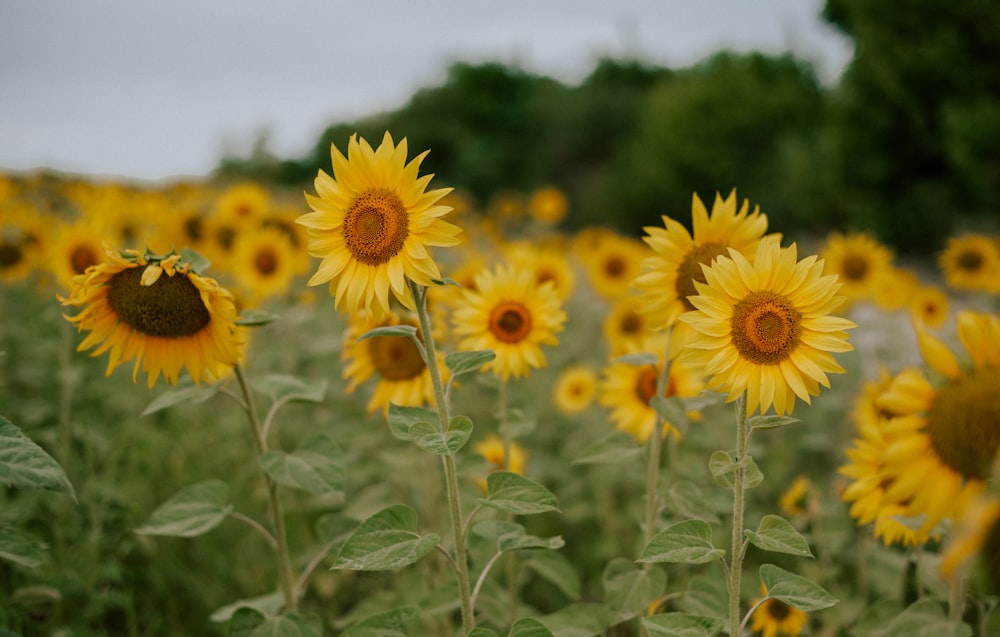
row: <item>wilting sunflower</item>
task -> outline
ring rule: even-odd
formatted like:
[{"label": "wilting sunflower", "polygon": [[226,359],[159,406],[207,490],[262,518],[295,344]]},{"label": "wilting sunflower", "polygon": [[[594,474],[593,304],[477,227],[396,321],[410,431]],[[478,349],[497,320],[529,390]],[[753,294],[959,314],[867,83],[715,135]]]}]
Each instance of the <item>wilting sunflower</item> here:
[{"label": "wilting sunflower", "polygon": [[842,304],[836,276],[822,274],[824,263],[812,255],[798,262],[796,244],[783,249],[775,235],[761,242],[752,263],[735,249],[729,249],[729,256],[718,256],[711,267],[705,267],[706,283],[694,282],[699,295],[688,297],[697,310],[682,314],[679,320],[691,326],[695,332],[684,353],[685,360],[710,377],[708,387],[728,391],[730,402],[745,392],[747,416],[759,409],[762,414],[772,406],[778,415],[792,412],[796,396],[809,404],[811,396],[818,395],[820,386],[829,387],[827,374],[845,372],[830,353],[851,351],[846,330],[856,326],[853,322],[830,314]]},{"label": "wilting sunflower", "polygon": [[[636,365],[623,362],[612,363],[606,367],[599,385],[599,403],[611,410],[610,417],[617,430],[629,433],[641,444],[648,441],[656,425],[658,415],[649,402],[656,394],[657,382],[662,370],[662,365]],[[670,366],[664,397],[691,397],[697,395],[703,388],[702,376],[681,362],[674,361]],[[674,423],[665,422],[662,433],[665,437],[668,433],[676,439],[680,439],[681,435]],[[689,417],[697,417],[696,413],[690,413]]]},{"label": "wilting sunflower", "polygon": [[406,307],[413,309],[414,303],[406,283],[407,278],[425,287],[442,278],[438,267],[427,250],[427,246],[451,246],[459,243],[460,229],[442,219],[452,208],[438,203],[451,189],[425,190],[433,175],[418,176],[419,168],[428,151],[407,162],[407,143],[405,138],[396,146],[387,131],[380,146],[374,151],[367,141],[354,135],[350,138],[347,157],[331,144],[333,177],[321,170],[315,180],[316,196],[306,193],[306,199],[313,211],[303,215],[296,221],[307,228],[309,253],[323,260],[307,284],[316,285],[327,282],[337,308],[352,312],[362,309],[371,311],[377,320],[390,311],[389,292]]},{"label": "wilting sunflower", "polygon": [[[378,322],[365,314],[352,317],[350,327],[345,331],[342,358],[345,362],[342,375],[348,382],[347,392],[351,393],[360,385],[376,375],[379,380],[367,405],[367,412],[372,413],[380,409],[387,414],[390,403],[405,406],[435,405],[434,389],[429,370],[418,347],[411,338],[395,336],[376,336],[358,341],[360,336],[374,328],[401,324],[416,326],[416,321],[406,320],[395,314],[391,313]],[[443,356],[438,354],[438,367],[444,375],[445,383],[448,378]]]},{"label": "wilting sunflower", "polygon": [[[523,475],[527,459],[527,455],[523,447],[515,441],[511,441],[509,445],[509,459],[506,458],[503,441],[497,434],[491,433],[484,439],[478,442],[473,446],[473,450],[481,456],[492,465],[491,471],[504,470]],[[487,492],[487,483],[485,478],[478,478],[474,481],[483,492]]]},{"label": "wilting sunflower", "polygon": [[946,380],[936,385],[921,373],[913,374],[903,382],[895,382],[879,398],[879,404],[898,414],[885,426],[894,439],[885,452],[885,477],[893,482],[884,493],[886,501],[905,505],[910,517],[926,516],[921,530],[931,529],[945,518],[957,519],[972,499],[985,488],[1000,446],[1000,317],[964,311],[956,316],[958,338],[971,359],[971,367],[963,369],[952,350],[918,323],[914,323],[924,363]]},{"label": "wilting sunflower", "polygon": [[[725,256],[729,247],[751,259],[768,227],[767,215],[761,213],[758,205],[750,212],[748,199],[737,209],[736,192],[734,188],[725,200],[717,192],[710,215],[697,193],[692,196],[692,234],[680,223],[666,216],[661,217],[666,228],[644,227],[647,234],[643,239],[652,249],[655,254],[642,261],[643,274],[633,284],[640,292],[644,309],[654,330],[673,325],[680,313],[694,309],[687,297],[697,293],[694,282],[706,282],[701,266],[709,265],[720,255]],[[678,347],[682,344],[675,338]]]},{"label": "wilting sunflower", "polygon": [[[751,632],[764,637],[798,637],[808,623],[808,615],[803,611],[793,607],[777,599],[767,599],[756,608],[751,618]],[[762,584],[761,588],[763,597],[767,595],[767,588]],[[752,601],[751,606],[760,602],[759,598]]]},{"label": "wilting sunflower", "polygon": [[249,301],[248,305],[255,305],[270,298],[287,293],[296,273],[294,248],[287,234],[275,227],[261,227],[240,233],[234,244],[229,266],[238,286]]},{"label": "wilting sunflower", "polygon": [[577,253],[585,267],[591,286],[603,298],[613,300],[631,293],[630,286],[640,273],[642,259],[649,254],[648,247],[638,240],[611,232],[600,234],[595,246],[590,251]]},{"label": "wilting sunflower", "polygon": [[819,253],[825,264],[825,273],[837,275],[842,285],[841,292],[848,302],[870,299],[874,296],[877,284],[892,266],[893,252],[866,232],[854,232],[849,234],[832,233]]},{"label": "wilting sunflower", "polygon": [[197,384],[204,380],[212,381],[224,375],[242,356],[244,339],[236,323],[238,318],[232,295],[210,278],[200,276],[176,254],[162,257],[136,251],[115,252],[108,250],[102,263],[89,267],[85,273],[76,277],[69,298],[61,299],[63,305],[84,308],[77,315],[64,317],[83,331],[91,331],[76,349],[82,351],[97,346],[91,355],[95,357],[109,351],[108,376],[118,366],[134,359],[133,378],[135,383],[140,366],[148,376],[148,385],[151,389],[161,373],[168,382],[176,383],[183,367]]},{"label": "wilting sunflower", "polygon": [[526,376],[532,368],[544,367],[547,363],[541,345],[558,345],[555,333],[562,331],[567,318],[551,281],[538,285],[532,270],[499,264],[492,270],[484,270],[475,277],[476,289],[463,291],[463,302],[457,305],[452,318],[455,335],[461,338],[459,350],[493,350],[497,357],[484,367],[504,380]]},{"label": "wilting sunflower", "polygon": [[563,369],[557,377],[553,391],[553,401],[556,407],[562,414],[570,416],[579,414],[588,409],[592,404],[596,396],[598,383],[597,373],[591,366],[584,364],[576,364]]},{"label": "wilting sunflower", "polygon": [[1000,592],[1000,500],[995,493],[984,493],[973,500],[955,526],[955,532],[942,552],[941,571],[945,579],[952,579],[962,571],[967,563],[974,558],[980,567],[991,593]]},{"label": "wilting sunflower", "polygon": [[948,239],[945,249],[939,256],[939,263],[948,285],[957,289],[993,293],[1000,292],[1000,243],[999,238],[973,233]]}]

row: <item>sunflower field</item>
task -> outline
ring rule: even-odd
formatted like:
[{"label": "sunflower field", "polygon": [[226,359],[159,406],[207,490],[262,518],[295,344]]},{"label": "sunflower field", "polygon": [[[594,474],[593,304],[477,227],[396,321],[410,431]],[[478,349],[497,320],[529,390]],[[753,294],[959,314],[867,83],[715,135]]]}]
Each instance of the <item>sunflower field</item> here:
[{"label": "sunflower field", "polygon": [[304,195],[255,182],[188,181],[154,185],[43,174],[0,177],[0,609],[0,635],[556,636],[996,635],[1000,629],[1000,494],[995,487],[1000,433],[1000,241],[985,233],[955,234],[933,260],[906,262],[866,231],[791,237],[767,217],[767,201],[749,201],[729,185],[630,234],[597,225],[565,231],[571,200],[555,186],[506,195],[507,205],[483,208],[421,168],[427,152],[386,131],[379,140],[354,135],[331,145],[328,164]]}]

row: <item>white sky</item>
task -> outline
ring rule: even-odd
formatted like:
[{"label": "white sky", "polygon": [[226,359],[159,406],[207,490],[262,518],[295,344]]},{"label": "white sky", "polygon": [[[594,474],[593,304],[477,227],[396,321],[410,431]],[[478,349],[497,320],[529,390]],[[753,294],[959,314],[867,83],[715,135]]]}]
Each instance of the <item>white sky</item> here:
[{"label": "white sky", "polygon": [[245,156],[258,134],[267,132],[271,149],[284,158],[304,155],[327,125],[402,106],[417,88],[441,84],[452,61],[499,61],[572,84],[584,79],[601,56],[632,57],[671,68],[684,68],[721,49],[791,52],[813,63],[822,81],[833,83],[851,56],[850,43],[821,20],[822,0],[434,0],[422,2],[403,0],[171,0],[0,0],[0,169],[20,171],[42,167],[94,175],[113,175],[152,180],[209,173],[226,152]]}]

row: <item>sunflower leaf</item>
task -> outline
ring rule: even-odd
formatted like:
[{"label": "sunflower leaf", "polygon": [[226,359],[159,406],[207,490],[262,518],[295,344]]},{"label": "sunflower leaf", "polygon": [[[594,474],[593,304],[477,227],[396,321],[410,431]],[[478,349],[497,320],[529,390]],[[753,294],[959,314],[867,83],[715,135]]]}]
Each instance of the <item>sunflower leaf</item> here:
[{"label": "sunflower leaf", "polygon": [[327,379],[304,379],[289,375],[281,374],[267,374],[252,381],[252,385],[255,390],[266,396],[274,403],[282,403],[294,400],[298,400],[310,402],[322,402],[327,385]]},{"label": "sunflower leaf", "polygon": [[658,563],[662,562],[695,564],[709,562],[725,555],[725,550],[713,547],[711,527],[704,521],[695,519],[681,522],[673,525],[653,536],[636,561],[644,563]]},{"label": "sunflower leaf", "polygon": [[410,337],[415,338],[417,331],[417,327],[410,325],[394,325],[390,326],[385,326],[374,328],[366,332],[356,339],[359,341],[375,337],[384,337],[388,336],[395,337]]},{"label": "sunflower leaf", "polygon": [[638,365],[656,365],[658,362],[658,358],[655,354],[649,353],[633,353],[616,357],[611,362],[612,364],[621,363],[619,364]]},{"label": "sunflower leaf", "polygon": [[476,535],[488,539],[496,540],[498,550],[502,551],[533,548],[542,548],[557,549],[562,547],[565,543],[561,536],[543,538],[528,534],[523,525],[503,520],[483,520],[475,525],[472,530]]},{"label": "sunflower leaf", "polygon": [[610,624],[616,624],[644,614],[650,603],[661,595],[666,587],[666,572],[658,568],[637,568],[634,564],[623,558],[614,558],[607,564],[602,575],[602,582],[605,590],[606,602],[611,611]]},{"label": "sunflower leaf", "polygon": [[754,430],[760,430],[777,428],[802,422],[801,420],[793,417],[787,416],[768,415],[766,416],[754,416],[749,419],[747,424]]},{"label": "sunflower leaf", "polygon": [[261,310],[249,309],[240,312],[236,325],[247,327],[257,327],[266,325],[276,320],[278,316],[272,313]]},{"label": "sunflower leaf", "polygon": [[261,467],[278,483],[314,494],[334,496],[339,502],[344,499],[346,480],[346,464],[344,454],[330,433],[312,432],[304,437],[298,449],[292,453],[275,450],[266,451],[260,458]]},{"label": "sunflower leaf", "polygon": [[681,398],[687,412],[697,411],[720,404],[724,401],[727,395],[724,393],[706,390],[703,390],[696,396]]},{"label": "sunflower leaf", "polygon": [[145,524],[134,531],[139,534],[181,537],[196,537],[220,525],[233,510],[233,506],[229,501],[229,486],[220,480],[209,480],[188,486],[175,494],[153,512]]},{"label": "sunflower leaf", "polygon": [[468,637],[498,637],[496,633],[491,630],[481,627],[475,627],[468,635]]},{"label": "sunflower leaf", "polygon": [[188,263],[195,274],[201,274],[209,268],[211,264],[210,260],[198,252],[189,248],[184,248],[180,253],[180,257],[179,262]]},{"label": "sunflower leaf", "polygon": [[188,377],[184,377],[175,388],[162,393],[149,403],[140,416],[146,416],[185,402],[190,402],[194,404],[206,401],[218,392],[218,385],[194,385],[192,380]]},{"label": "sunflower leaf", "polygon": [[755,546],[764,550],[795,555],[813,557],[807,542],[803,536],[785,519],[776,515],[764,515],[756,532],[746,529],[744,533]]},{"label": "sunflower leaf", "polygon": [[500,414],[496,415],[500,421],[499,429],[499,433],[503,436],[513,439],[525,436],[533,432],[536,427],[536,420],[525,413],[524,410],[517,408],[509,408],[501,419]]},{"label": "sunflower leaf", "polygon": [[767,588],[768,597],[777,599],[791,606],[807,612],[824,609],[837,604],[838,600],[820,586],[807,579],[770,564],[762,564],[759,569],[759,573],[761,580]]},{"label": "sunflower leaf", "polygon": [[415,605],[408,605],[381,612],[367,617],[351,627],[341,634],[341,637],[405,637],[410,634],[410,625],[420,616],[420,608]]},{"label": "sunflower leaf", "polygon": [[321,637],[323,630],[322,621],[317,615],[301,615],[295,612],[291,612],[283,614],[271,616],[247,634],[247,637]]},{"label": "sunflower leaf", "polygon": [[492,350],[475,350],[477,351],[457,352],[447,355],[444,360],[445,364],[454,376],[478,370],[483,365],[495,359],[497,354]]},{"label": "sunflower leaf", "polygon": [[46,546],[34,538],[22,531],[13,527],[0,527],[0,560],[5,560],[29,568],[35,568],[45,563],[46,557],[45,551]]},{"label": "sunflower leaf", "polygon": [[734,487],[734,475],[737,467],[744,467],[744,489],[755,488],[762,482],[764,476],[757,465],[749,455],[745,456],[738,462],[734,461],[732,452],[716,451],[710,457],[709,465],[710,471],[718,484],[723,487],[731,489]]},{"label": "sunflower leaf", "polygon": [[512,625],[507,637],[554,637],[552,632],[536,619],[529,618],[525,618],[517,621]]},{"label": "sunflower leaf", "polygon": [[636,445],[635,439],[631,435],[621,432],[613,432],[586,448],[572,464],[596,464],[632,462],[643,454],[644,449]]},{"label": "sunflower leaf", "polygon": [[405,505],[395,505],[384,509],[366,519],[342,546],[331,569],[341,569],[371,571],[394,570],[412,564],[429,552],[441,538],[435,534],[421,536],[417,531],[417,512]]},{"label": "sunflower leaf", "polygon": [[214,622],[228,622],[242,609],[250,610],[261,617],[261,622],[267,617],[277,614],[284,605],[284,599],[280,590],[271,593],[253,598],[243,599],[220,607],[211,613],[210,618]]},{"label": "sunflower leaf", "polygon": [[687,408],[678,396],[673,396],[668,398],[660,395],[656,395],[651,398],[649,402],[649,406],[654,409],[659,417],[676,429],[683,435],[687,433],[688,425]]},{"label": "sunflower leaf", "polygon": [[721,632],[725,624],[721,619],[678,612],[670,612],[642,618],[641,623],[648,637],[714,637]]},{"label": "sunflower leaf", "polygon": [[494,471],[488,475],[487,480],[488,497],[484,500],[480,500],[484,505],[506,512],[516,514],[533,514],[558,510],[556,497],[542,485],[523,476],[507,471]]},{"label": "sunflower leaf", "polygon": [[76,501],[75,491],[63,469],[54,458],[22,432],[22,430],[0,415],[0,484],[16,487],[53,491],[66,494]]}]

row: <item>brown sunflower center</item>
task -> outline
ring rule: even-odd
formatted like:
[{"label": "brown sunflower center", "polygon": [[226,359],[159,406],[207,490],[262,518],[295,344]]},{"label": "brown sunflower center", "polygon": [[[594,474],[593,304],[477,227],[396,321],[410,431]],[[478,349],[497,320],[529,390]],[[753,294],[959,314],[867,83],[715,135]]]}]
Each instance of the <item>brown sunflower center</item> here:
[{"label": "brown sunflower center", "polygon": [[24,254],[19,244],[7,242],[2,242],[0,245],[0,268],[8,268],[18,264],[22,261]]},{"label": "brown sunflower center", "polygon": [[983,262],[983,257],[981,253],[973,251],[965,251],[958,255],[957,262],[957,266],[964,271],[977,272],[982,268]]},{"label": "brown sunflower center", "polygon": [[140,285],[144,266],[126,269],[111,277],[107,284],[107,303],[121,321],[136,331],[149,336],[176,338],[194,336],[210,323],[211,316],[203,301],[199,290],[184,273],[177,273],[173,276],[162,275],[150,286]]},{"label": "brown sunflower center", "polygon": [[227,251],[231,249],[235,240],[237,232],[235,228],[230,226],[222,226],[217,228],[215,234],[217,243]]},{"label": "brown sunflower center", "polygon": [[623,275],[626,269],[625,259],[618,255],[611,255],[603,263],[605,273],[612,278],[617,278]]},{"label": "brown sunflower center", "polygon": [[936,399],[927,414],[927,430],[933,448],[944,463],[967,478],[988,479],[995,456],[1000,447],[1000,369],[985,368],[975,370],[958,378],[939,390]]},{"label": "brown sunflower center", "polygon": [[775,599],[771,599],[766,602],[768,615],[774,620],[779,622],[785,620],[791,613],[791,607],[782,601]]},{"label": "brown sunflower center", "polygon": [[532,327],[531,313],[523,304],[512,301],[504,301],[499,303],[494,307],[489,316],[489,330],[500,341],[506,343],[520,343],[530,334]]},{"label": "brown sunflower center", "polygon": [[678,299],[682,301],[687,310],[695,310],[694,306],[688,301],[687,297],[699,294],[695,287],[695,282],[706,283],[706,279],[701,264],[710,265],[716,257],[727,253],[726,246],[716,243],[707,243],[696,247],[688,253],[678,267],[675,285],[675,290]]},{"label": "brown sunflower center", "polygon": [[[636,380],[635,389],[636,396],[642,404],[648,405],[650,400],[656,395],[656,389],[658,378],[662,370],[658,367],[644,366]],[[676,390],[675,384],[672,377],[668,377],[667,387],[664,396],[668,397],[673,396]]]},{"label": "brown sunflower center", "polygon": [[199,241],[204,235],[204,223],[201,217],[197,215],[193,215],[186,220],[183,225],[183,229],[186,237],[193,241]]},{"label": "brown sunflower center", "polygon": [[420,375],[426,366],[419,350],[416,345],[410,338],[390,336],[380,336],[369,339],[369,352],[374,366],[382,378],[391,381],[403,381],[412,379]]},{"label": "brown sunflower center", "polygon": [[768,290],[751,293],[735,305],[731,321],[731,336],[733,344],[742,358],[756,364],[775,365],[787,358],[799,344],[802,330],[801,315],[787,298]]},{"label": "brown sunflower center", "polygon": [[347,247],[353,256],[362,263],[373,266],[385,263],[400,252],[408,235],[408,225],[409,217],[407,211],[398,195],[394,191],[384,188],[375,188],[360,194],[347,210],[344,222],[343,233]]},{"label": "brown sunflower center", "polygon": [[278,258],[274,251],[268,248],[263,248],[256,253],[253,264],[258,273],[264,276],[272,275],[278,268]]},{"label": "brown sunflower center", "polygon": [[864,280],[868,273],[870,265],[868,259],[861,255],[854,254],[848,256],[843,260],[842,269],[845,278],[855,282]]},{"label": "brown sunflower center", "polygon": [[99,256],[91,246],[81,244],[73,247],[70,253],[70,263],[71,267],[75,273],[80,274],[84,273],[87,268],[98,263],[100,259]]},{"label": "brown sunflower center", "polygon": [[622,333],[632,335],[640,333],[643,326],[643,319],[638,313],[630,311],[622,316],[620,325]]}]

